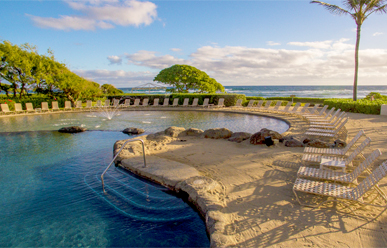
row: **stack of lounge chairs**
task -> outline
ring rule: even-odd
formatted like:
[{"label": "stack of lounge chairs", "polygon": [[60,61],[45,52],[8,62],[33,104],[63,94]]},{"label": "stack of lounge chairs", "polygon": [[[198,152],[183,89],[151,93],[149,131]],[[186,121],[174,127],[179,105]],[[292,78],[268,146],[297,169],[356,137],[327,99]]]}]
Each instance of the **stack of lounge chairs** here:
[{"label": "stack of lounge chairs", "polygon": [[[387,207],[383,204],[375,204],[365,199],[368,193],[373,190],[387,202],[387,197],[384,193],[378,186],[378,182],[387,175],[387,160],[372,170],[373,165],[382,154],[380,150],[376,149],[370,153],[367,157],[363,156],[362,151],[370,144],[371,140],[365,134],[362,129],[348,144],[345,148],[341,149],[337,148],[321,148],[307,147],[304,149],[303,162],[308,164],[300,167],[297,173],[297,178],[293,186],[293,191],[298,202],[302,205],[313,207],[317,207],[328,201],[338,201],[343,203],[352,210],[348,204],[355,202],[369,205]],[[308,204],[300,198],[300,193],[310,194],[328,197],[327,199],[323,200],[316,204]],[[364,136],[366,137],[357,148],[355,145]],[[356,167],[353,162],[355,159],[359,159],[359,163]],[[314,167],[309,163],[318,163],[320,167]],[[355,147],[351,153],[350,150]]]}]

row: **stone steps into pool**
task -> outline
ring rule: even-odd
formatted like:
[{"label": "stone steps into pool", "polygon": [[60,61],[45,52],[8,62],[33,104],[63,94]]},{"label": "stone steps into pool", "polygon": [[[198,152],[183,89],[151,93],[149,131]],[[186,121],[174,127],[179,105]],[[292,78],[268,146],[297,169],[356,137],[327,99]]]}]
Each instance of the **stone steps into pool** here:
[{"label": "stone steps into pool", "polygon": [[166,188],[148,183],[129,174],[119,169],[113,168],[104,176],[106,194],[103,193],[101,180],[100,176],[102,172],[92,172],[87,174],[84,178],[85,184],[106,203],[122,214],[135,219],[154,222],[167,221],[177,221],[194,217],[191,215],[186,213],[189,206],[181,199],[171,194]]}]

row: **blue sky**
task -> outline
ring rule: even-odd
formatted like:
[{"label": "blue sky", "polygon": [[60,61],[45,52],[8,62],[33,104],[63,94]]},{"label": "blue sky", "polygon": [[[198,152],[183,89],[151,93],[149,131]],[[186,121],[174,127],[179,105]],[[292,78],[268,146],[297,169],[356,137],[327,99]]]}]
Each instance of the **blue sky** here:
[{"label": "blue sky", "polygon": [[[29,43],[37,46],[40,54],[44,54],[49,48],[53,50],[57,60],[66,63],[71,70],[78,74],[101,84],[109,83],[119,87],[130,87],[145,83],[151,82],[160,70],[175,64],[188,64],[204,71],[223,85],[352,85],[354,68],[355,21],[349,16],[334,16],[322,7],[304,0],[294,1],[220,1],[141,1],[137,0],[125,1],[112,0],[64,1],[0,1],[1,5],[0,26],[0,39],[9,41],[15,44]],[[359,85],[387,85],[387,15],[372,14],[363,24],[360,48],[360,62]],[[341,1],[329,1],[329,3],[341,5]]]}]

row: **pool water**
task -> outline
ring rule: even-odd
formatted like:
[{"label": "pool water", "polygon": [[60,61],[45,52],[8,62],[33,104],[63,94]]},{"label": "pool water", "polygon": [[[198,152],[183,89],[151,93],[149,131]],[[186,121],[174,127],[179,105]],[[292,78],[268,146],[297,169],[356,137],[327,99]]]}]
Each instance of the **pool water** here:
[{"label": "pool water", "polygon": [[128,127],[133,127],[142,128],[149,133],[157,132],[165,129],[171,126],[175,126],[189,128],[198,128],[204,130],[211,128],[227,128],[234,132],[241,131],[253,133],[260,131],[263,128],[269,128],[280,133],[284,132],[289,128],[288,124],[283,121],[276,119],[262,116],[216,112],[194,111],[121,111],[111,120],[107,119],[102,113],[96,112],[90,112],[72,113],[70,112],[50,114],[17,116],[0,118],[0,122],[1,132],[29,131],[40,130],[57,130],[62,127],[67,126],[81,126],[91,130],[103,130],[120,131]]},{"label": "pool water", "polygon": [[[0,118],[0,164],[1,168],[0,181],[0,247],[172,247],[210,247],[204,222],[200,217],[185,201],[163,187],[146,181],[117,168],[111,168],[105,178],[106,195],[102,191],[100,176],[113,157],[112,151],[114,143],[118,140],[127,139],[128,135],[118,132],[126,127],[140,127],[145,129],[147,133],[163,130],[170,126],[194,127],[204,129],[219,127],[226,127],[234,131],[256,132],[265,127],[281,132],[287,131],[288,125],[278,120],[246,115],[225,113],[166,111],[143,111],[129,112],[125,111],[111,121],[92,112],[21,116]],[[80,125],[95,131],[73,134],[65,134],[55,131],[61,126]]]},{"label": "pool water", "polygon": [[[111,168],[105,178],[108,195],[103,195],[100,180],[100,175],[112,158],[112,146],[116,140],[129,137],[119,132],[86,132],[73,135],[60,133],[55,131],[41,131],[37,132],[0,133],[0,162],[2,170],[0,178],[0,193],[1,197],[0,214],[0,247],[83,247],[87,246],[96,247],[209,247],[209,242],[204,223],[197,213],[186,203],[163,187],[147,182],[116,168]],[[126,197],[118,197],[121,193]]]}]

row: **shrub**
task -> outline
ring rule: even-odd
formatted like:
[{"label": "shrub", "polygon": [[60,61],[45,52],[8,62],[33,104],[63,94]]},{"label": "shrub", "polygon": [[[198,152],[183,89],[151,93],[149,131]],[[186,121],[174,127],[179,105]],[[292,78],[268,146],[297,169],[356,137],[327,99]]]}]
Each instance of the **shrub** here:
[{"label": "shrub", "polygon": [[374,100],[382,100],[387,101],[387,96],[383,95],[379,94],[381,93],[375,92],[370,92],[365,98],[365,99],[370,100],[371,100],[372,95],[374,98]]},{"label": "shrub", "polygon": [[16,102],[10,99],[4,98],[5,99],[0,99],[0,104],[8,104],[8,107],[10,111],[13,111],[14,109],[14,103]]},{"label": "shrub", "polygon": [[328,105],[329,107],[330,108],[335,107],[336,109],[340,109],[343,111],[356,113],[371,114],[379,115],[380,113],[381,105],[383,104],[387,104],[387,101],[380,100],[376,100],[372,101],[365,99],[360,99],[356,101],[354,101],[351,99],[328,99],[324,101],[324,105]]}]

